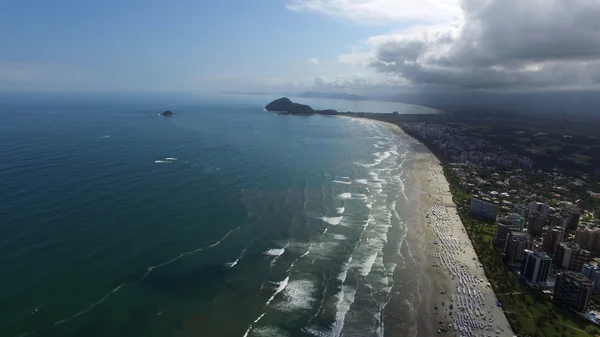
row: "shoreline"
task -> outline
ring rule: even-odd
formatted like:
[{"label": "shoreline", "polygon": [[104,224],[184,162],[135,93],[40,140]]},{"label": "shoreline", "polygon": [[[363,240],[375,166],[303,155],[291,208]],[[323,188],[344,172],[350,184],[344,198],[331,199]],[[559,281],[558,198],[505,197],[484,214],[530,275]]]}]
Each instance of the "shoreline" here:
[{"label": "shoreline", "polygon": [[[512,337],[514,334],[502,309],[496,305],[497,300],[492,288],[487,286],[488,281],[458,213],[440,161],[426,146],[394,124],[375,120],[383,124],[396,135],[411,141],[415,155],[412,172],[418,185],[418,218],[407,223],[407,242],[420,267],[419,284],[420,302],[417,309],[415,337],[427,337],[435,335],[441,327],[453,326],[446,332],[441,331],[440,335],[449,336],[467,335],[454,329],[455,324],[467,326],[472,329],[473,333],[506,337]],[[486,324],[484,329],[476,328],[471,324]],[[462,305],[457,304],[460,295]],[[465,304],[465,300],[474,302]]]}]

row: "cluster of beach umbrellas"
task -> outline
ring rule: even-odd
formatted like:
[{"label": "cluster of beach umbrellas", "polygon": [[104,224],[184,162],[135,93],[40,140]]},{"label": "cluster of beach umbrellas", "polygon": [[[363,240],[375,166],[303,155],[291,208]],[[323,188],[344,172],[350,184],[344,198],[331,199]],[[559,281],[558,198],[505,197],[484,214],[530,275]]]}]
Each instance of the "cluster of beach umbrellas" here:
[{"label": "cluster of beach umbrellas", "polygon": [[[485,297],[482,293],[483,278],[473,273],[467,265],[459,261],[457,257],[466,253],[468,243],[462,242],[458,237],[452,237],[453,225],[446,207],[439,205],[434,205],[427,216],[437,239],[434,243],[440,248],[432,256],[439,261],[434,267],[444,267],[451,279],[456,282],[456,293],[449,296],[451,303],[448,308],[452,321],[451,327],[462,336],[485,336],[485,332],[489,333],[493,331],[500,334],[500,327],[494,330],[493,325],[493,318],[489,309],[485,313]],[[437,333],[449,331],[444,326]],[[475,257],[473,257],[474,263],[476,263]]]}]

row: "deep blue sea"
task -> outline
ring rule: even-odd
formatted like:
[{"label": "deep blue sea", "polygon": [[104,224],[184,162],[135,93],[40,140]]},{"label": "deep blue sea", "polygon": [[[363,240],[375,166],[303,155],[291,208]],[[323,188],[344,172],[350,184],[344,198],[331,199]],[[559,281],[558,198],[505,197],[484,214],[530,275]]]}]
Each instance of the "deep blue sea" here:
[{"label": "deep blue sea", "polygon": [[[391,133],[385,126],[367,120],[320,116],[280,116],[262,109],[273,97],[257,96],[230,96],[196,97],[160,95],[18,95],[6,95],[0,103],[0,337],[179,336],[382,336],[393,329],[410,333],[417,301],[415,263],[406,244],[406,221],[415,214],[414,185],[411,173],[412,152],[408,141]],[[168,109],[176,113],[169,119],[158,114]],[[400,103],[392,108],[404,112]]]}]

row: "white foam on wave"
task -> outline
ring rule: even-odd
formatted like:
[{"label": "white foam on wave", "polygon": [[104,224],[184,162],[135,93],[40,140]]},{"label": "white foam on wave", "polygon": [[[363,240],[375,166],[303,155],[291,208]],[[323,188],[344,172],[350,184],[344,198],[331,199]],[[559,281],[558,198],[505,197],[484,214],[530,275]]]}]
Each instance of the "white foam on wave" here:
[{"label": "white foam on wave", "polygon": [[380,308],[380,311],[374,314],[374,319],[375,317],[376,322],[378,322],[378,325],[375,332],[378,337],[384,337],[384,322],[382,319],[382,313],[385,307],[385,304],[384,307]]},{"label": "white foam on wave", "polygon": [[109,138],[112,136],[110,135],[106,135],[99,138],[100,139],[104,139]]},{"label": "white foam on wave", "polygon": [[352,183],[348,181],[335,180],[332,182],[340,184],[344,184],[348,185]]},{"label": "white foam on wave", "polygon": [[379,178],[379,174],[377,172],[373,171],[369,171],[368,174],[370,176],[372,180],[376,182],[380,182],[383,181]]},{"label": "white foam on wave", "polygon": [[262,327],[258,327],[253,330],[253,336],[270,337],[276,337],[282,336],[280,337],[290,336],[286,332],[279,328],[274,326],[260,326]]},{"label": "white foam on wave", "polygon": [[351,306],[354,302],[354,298],[357,290],[352,287],[348,286],[342,286],[342,290],[336,295],[338,298],[336,314],[335,321],[332,328],[332,337],[339,337],[344,325],[345,317]]},{"label": "white foam on wave", "polygon": [[239,261],[239,259],[234,260],[236,261],[225,263],[225,266],[229,268],[233,268]]},{"label": "white foam on wave", "polygon": [[323,259],[327,260],[333,254],[339,250],[339,241],[333,240],[325,240],[313,244],[312,249],[313,255],[312,262],[313,264],[315,260],[319,260]]},{"label": "white foam on wave", "polygon": [[169,161],[175,161],[179,159],[177,158],[171,157],[168,157],[164,158],[164,160]]},{"label": "white foam on wave", "polygon": [[366,194],[353,194],[352,196],[356,198],[357,199],[364,200],[368,200],[368,198]]},{"label": "white foam on wave", "polygon": [[282,255],[285,251],[285,249],[283,248],[278,248],[274,249],[270,249],[264,252],[265,255],[272,256],[278,256]]},{"label": "white foam on wave", "polygon": [[278,294],[282,292],[287,286],[289,281],[289,276],[283,280],[275,284],[278,284],[278,286],[274,294],[267,300],[266,305],[268,306]]},{"label": "white foam on wave", "polygon": [[319,337],[330,337],[331,335],[331,331],[327,330],[323,330],[323,328],[311,327],[306,327],[302,329],[302,332],[304,332],[312,336]]},{"label": "white foam on wave", "polygon": [[239,225],[238,227],[229,231],[222,237],[214,243],[206,246],[201,247],[197,249],[185,252],[169,260],[159,264],[151,266],[147,268],[147,272],[144,274],[140,280],[142,280],[149,275],[152,271],[162,267],[178,260],[186,256],[207,250],[215,247],[221,244],[225,240],[229,237],[229,235],[235,232],[241,228]]},{"label": "white foam on wave", "polygon": [[336,208],[336,213],[339,214],[343,214],[345,210],[345,207],[338,207],[340,208]]},{"label": "white foam on wave", "polygon": [[361,271],[360,272],[362,276],[368,276],[371,271],[372,267],[375,262],[377,258],[377,253],[375,252],[368,256],[367,258],[361,267]]},{"label": "white foam on wave", "polygon": [[352,194],[347,192],[346,193],[342,193],[338,195],[338,198],[341,199],[350,199],[352,198]]},{"label": "white foam on wave", "polygon": [[158,164],[171,163],[172,163],[172,161],[160,160],[155,160],[154,162]]},{"label": "white foam on wave", "polygon": [[313,297],[316,290],[313,282],[309,280],[293,280],[288,283],[282,293],[284,300],[276,306],[277,309],[288,312],[298,310],[304,310],[311,309],[317,300]]},{"label": "white foam on wave", "polygon": [[339,279],[342,283],[346,280],[347,274],[347,272],[352,262],[352,256],[350,256],[346,262],[344,264],[342,268],[342,270],[338,276],[338,281]]},{"label": "white foam on wave", "polygon": [[356,179],[356,182],[360,184],[367,185],[368,183],[367,179]]},{"label": "white foam on wave", "polygon": [[379,164],[384,160],[390,157],[391,156],[391,152],[389,151],[384,151],[384,152],[377,155],[376,164],[377,165]]},{"label": "white foam on wave", "polygon": [[347,239],[347,237],[345,235],[341,234],[333,234],[332,236],[334,240],[342,241]]},{"label": "white foam on wave", "polygon": [[337,216],[339,217],[321,217],[320,219],[325,222],[333,226],[338,225],[341,221],[344,218],[341,216]]},{"label": "white foam on wave", "polygon": [[383,187],[382,184],[381,179],[378,179],[379,181],[371,183],[370,183],[367,185],[371,188],[380,189]]},{"label": "white foam on wave", "polygon": [[245,253],[247,249],[247,247],[245,247],[242,251],[241,253],[235,261],[226,263],[225,266],[230,267],[228,268],[233,268],[239,261],[243,256]]},{"label": "white foam on wave", "polygon": [[377,157],[374,161],[374,162],[370,164],[356,163],[360,166],[364,167],[369,168],[377,166],[386,159],[390,157],[390,155],[391,155],[389,151],[386,151],[382,153],[378,152],[374,153],[373,155]]},{"label": "white foam on wave", "polygon": [[255,324],[262,319],[263,316],[264,318],[265,313],[262,313],[258,318],[253,321],[253,322],[248,328],[244,334],[243,337],[247,337],[250,331],[252,330],[253,324]]}]

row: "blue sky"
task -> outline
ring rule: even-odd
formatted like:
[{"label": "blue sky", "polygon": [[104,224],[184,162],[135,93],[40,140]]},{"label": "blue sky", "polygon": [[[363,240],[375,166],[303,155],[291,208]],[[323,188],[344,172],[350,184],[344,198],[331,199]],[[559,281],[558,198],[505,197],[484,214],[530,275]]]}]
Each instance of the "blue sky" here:
[{"label": "blue sky", "polygon": [[[313,77],[352,74],[359,71],[355,66],[337,62],[338,54],[351,51],[352,46],[359,40],[386,30],[382,27],[368,27],[341,23],[325,16],[309,15],[286,9],[286,1],[269,0],[253,1],[242,0],[196,1],[73,1],[57,0],[49,1],[0,1],[0,44],[9,48],[0,48],[0,63],[15,70],[11,82],[19,82],[19,72],[23,72],[20,87],[42,88],[49,86],[68,89],[80,83],[91,89],[138,89],[193,90],[206,85],[205,80],[231,81],[231,88],[235,90],[235,82],[272,81],[295,81]],[[36,71],[39,84],[33,78]]]},{"label": "blue sky", "polygon": [[173,91],[188,92],[232,90],[277,92],[310,90],[361,93],[376,93],[429,88],[504,90],[590,89],[600,87],[600,2],[585,0],[355,0],[121,0],[92,1],[70,0],[0,0],[0,91]]}]

